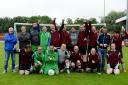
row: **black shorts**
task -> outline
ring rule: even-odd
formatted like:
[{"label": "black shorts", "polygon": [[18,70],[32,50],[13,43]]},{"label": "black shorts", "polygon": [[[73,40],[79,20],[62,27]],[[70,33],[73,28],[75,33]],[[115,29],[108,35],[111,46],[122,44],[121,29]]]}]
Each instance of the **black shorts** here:
[{"label": "black shorts", "polygon": [[63,62],[64,63],[59,63],[58,66],[59,66],[59,70],[61,70],[65,68],[65,63]]},{"label": "black shorts", "polygon": [[87,50],[87,47],[85,46],[81,47],[79,47],[79,50],[82,55],[85,55]]},{"label": "black shorts", "polygon": [[110,64],[110,68],[116,69],[115,68],[116,65]]},{"label": "black shorts", "polygon": [[19,70],[26,70],[30,71],[31,65],[32,64],[20,64],[19,68],[20,66]]},{"label": "black shorts", "polygon": [[99,67],[99,63],[91,63],[87,62],[87,68],[95,69]]}]

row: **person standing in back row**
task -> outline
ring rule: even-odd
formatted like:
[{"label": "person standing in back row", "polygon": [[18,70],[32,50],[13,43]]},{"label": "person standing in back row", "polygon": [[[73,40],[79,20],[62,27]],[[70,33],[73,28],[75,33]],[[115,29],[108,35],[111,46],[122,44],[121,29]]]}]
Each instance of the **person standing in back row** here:
[{"label": "person standing in back row", "polygon": [[39,31],[40,33],[40,27],[38,23],[33,23],[32,25],[32,29],[30,30],[31,40],[31,44],[32,50],[33,52],[37,51],[37,48],[40,44]]},{"label": "person standing in back row", "polygon": [[[30,40],[31,38],[29,33],[27,31],[26,33],[26,28],[27,27],[23,26],[21,27],[21,31],[18,36],[19,44],[19,49],[23,49],[27,46],[25,45],[30,45]],[[21,55],[23,54],[19,54],[19,69],[21,69],[20,65],[21,66],[20,64],[21,60]]]}]

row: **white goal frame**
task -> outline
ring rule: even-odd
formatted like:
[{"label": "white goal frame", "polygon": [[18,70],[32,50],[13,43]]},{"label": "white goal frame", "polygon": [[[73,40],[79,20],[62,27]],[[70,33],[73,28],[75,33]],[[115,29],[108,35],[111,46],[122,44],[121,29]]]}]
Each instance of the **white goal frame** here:
[{"label": "white goal frame", "polygon": [[[31,26],[33,24],[31,23],[14,23],[14,32],[16,35],[17,37],[17,25],[23,26],[21,25],[27,26]],[[94,26],[106,26],[106,23],[99,23],[97,24],[91,24]],[[70,27],[75,26],[80,26],[80,24],[66,24],[66,26]],[[41,26],[51,26],[53,24],[38,24]],[[59,25],[58,24],[58,26],[59,26]]]}]

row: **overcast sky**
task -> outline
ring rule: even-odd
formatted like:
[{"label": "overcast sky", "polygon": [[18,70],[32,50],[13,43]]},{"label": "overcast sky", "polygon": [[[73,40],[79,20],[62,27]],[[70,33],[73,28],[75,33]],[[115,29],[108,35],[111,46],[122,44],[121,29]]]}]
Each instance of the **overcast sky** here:
[{"label": "overcast sky", "polygon": [[[42,15],[47,15],[53,18],[54,17],[56,17],[58,19],[58,23],[61,19],[71,18],[74,19],[78,17],[81,18],[88,18],[86,19],[93,17],[97,18],[98,20],[101,18],[98,18],[104,15],[104,0],[1,0],[0,3],[0,17],[4,17],[6,16],[10,17],[19,16],[25,16]],[[124,11],[126,8],[126,0],[106,0],[106,15],[111,11],[113,10],[118,11]]]}]

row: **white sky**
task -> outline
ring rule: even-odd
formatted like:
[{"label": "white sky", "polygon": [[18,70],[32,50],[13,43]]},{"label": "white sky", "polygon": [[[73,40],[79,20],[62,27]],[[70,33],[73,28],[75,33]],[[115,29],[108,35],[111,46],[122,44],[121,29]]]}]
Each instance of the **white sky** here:
[{"label": "white sky", "polygon": [[[53,18],[54,17],[56,17],[58,20],[59,23],[61,19],[71,18],[74,19],[78,17],[81,18],[88,18],[86,19],[93,17],[97,18],[98,20],[101,18],[98,18],[104,15],[104,0],[1,0],[0,3],[0,17],[4,17],[6,16],[10,17],[19,16],[24,16],[43,15],[47,15]],[[126,0],[106,0],[106,15],[112,10],[120,11],[124,11],[126,8]]]}]

